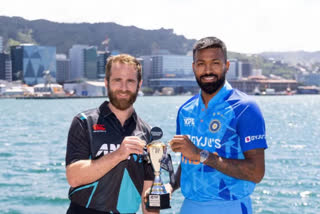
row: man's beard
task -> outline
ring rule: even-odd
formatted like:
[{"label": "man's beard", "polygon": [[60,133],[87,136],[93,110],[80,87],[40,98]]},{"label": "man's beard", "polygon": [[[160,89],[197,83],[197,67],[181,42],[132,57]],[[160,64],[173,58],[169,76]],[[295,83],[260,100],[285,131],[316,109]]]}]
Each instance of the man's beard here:
[{"label": "man's beard", "polygon": [[[210,95],[214,93],[224,85],[225,81],[225,76],[226,72],[224,72],[221,77],[222,78],[218,78],[218,76],[214,74],[206,74],[199,77],[199,79],[196,77],[197,82],[202,91],[203,91],[208,94],[210,94]],[[207,76],[213,76],[217,78],[218,79],[214,82],[206,83],[201,82],[201,78]]]},{"label": "man's beard", "polygon": [[118,109],[121,110],[125,110],[132,106],[135,101],[137,97],[139,88],[137,87],[136,93],[133,93],[129,91],[128,90],[124,92],[125,93],[129,95],[129,98],[117,98],[117,94],[119,93],[123,93],[121,90],[112,91],[108,84],[108,95],[110,103]]}]

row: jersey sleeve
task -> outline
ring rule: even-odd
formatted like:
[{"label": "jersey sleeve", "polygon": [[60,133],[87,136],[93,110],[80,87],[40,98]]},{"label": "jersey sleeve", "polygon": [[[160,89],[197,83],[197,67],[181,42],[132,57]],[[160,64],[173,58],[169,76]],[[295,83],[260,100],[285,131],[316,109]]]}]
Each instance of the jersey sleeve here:
[{"label": "jersey sleeve", "polygon": [[151,164],[150,164],[146,161],[144,161],[144,180],[154,180],[154,171]]},{"label": "jersey sleeve", "polygon": [[66,165],[66,166],[70,164],[79,160],[89,159],[90,155],[90,151],[89,140],[88,132],[86,128],[85,121],[82,120],[77,117],[76,116],[73,120],[69,130],[67,145],[66,158],[65,157]]},{"label": "jersey sleeve", "polygon": [[239,116],[238,120],[237,129],[240,139],[240,144],[243,152],[254,149],[262,148],[266,149],[267,147],[265,127],[265,124],[263,116],[258,106],[255,101],[252,100],[247,103]]},{"label": "jersey sleeve", "polygon": [[180,125],[179,117],[180,113],[180,108],[177,114],[176,123],[176,135],[180,135],[181,134]]}]

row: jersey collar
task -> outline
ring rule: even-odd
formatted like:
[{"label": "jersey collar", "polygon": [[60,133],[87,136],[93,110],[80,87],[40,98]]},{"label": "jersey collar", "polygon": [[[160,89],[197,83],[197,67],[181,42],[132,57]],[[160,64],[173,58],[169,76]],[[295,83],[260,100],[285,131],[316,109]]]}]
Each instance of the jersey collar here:
[{"label": "jersey collar", "polygon": [[[115,115],[114,114],[111,110],[108,105],[109,103],[110,102],[106,101],[100,105],[99,110],[101,113],[101,115],[105,118],[111,115]],[[135,111],[135,109],[132,114],[127,120],[130,120],[128,119],[133,118],[136,123],[137,119],[137,115]]]},{"label": "jersey collar", "polygon": [[[225,100],[226,97],[228,96],[232,89],[232,87],[228,82],[227,80],[226,80],[224,85],[213,98],[209,101],[208,106],[208,108],[212,107],[218,103]],[[201,91],[200,89],[199,95],[200,99],[199,100],[201,108],[205,108],[205,105],[201,95]]]}]

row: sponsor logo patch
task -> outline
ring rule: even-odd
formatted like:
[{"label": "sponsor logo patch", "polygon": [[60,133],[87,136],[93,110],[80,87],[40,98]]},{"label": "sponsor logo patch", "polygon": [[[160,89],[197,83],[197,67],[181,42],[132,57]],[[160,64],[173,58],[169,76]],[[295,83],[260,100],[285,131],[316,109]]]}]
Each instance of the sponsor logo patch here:
[{"label": "sponsor logo patch", "polygon": [[96,124],[94,125],[93,126],[93,132],[106,132],[106,128],[105,128],[104,124]]},{"label": "sponsor logo patch", "polygon": [[219,120],[216,119],[212,121],[211,122],[209,126],[210,131],[213,133],[217,132],[221,128],[221,124]]},{"label": "sponsor logo patch", "polygon": [[254,136],[249,136],[245,137],[245,143],[249,143],[256,140],[260,140],[265,139],[265,135],[256,135]]},{"label": "sponsor logo patch", "polygon": [[194,118],[184,118],[184,125],[187,126],[194,126],[195,125]]},{"label": "sponsor logo patch", "polygon": [[98,151],[96,155],[96,157],[100,156],[101,154],[105,155],[117,150],[120,147],[119,144],[103,144]]}]

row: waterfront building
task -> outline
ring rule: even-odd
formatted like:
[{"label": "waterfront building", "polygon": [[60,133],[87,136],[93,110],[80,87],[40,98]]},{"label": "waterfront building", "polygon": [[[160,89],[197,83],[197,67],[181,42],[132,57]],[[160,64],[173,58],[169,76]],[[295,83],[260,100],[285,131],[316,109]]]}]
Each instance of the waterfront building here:
[{"label": "waterfront building", "polygon": [[1,54],[4,50],[3,45],[3,37],[0,36],[0,52]]},{"label": "waterfront building", "polygon": [[77,83],[65,83],[64,86],[64,90],[69,94],[71,94],[79,96],[101,96],[105,97],[107,94],[104,81],[83,81],[85,82]]},{"label": "waterfront building", "polygon": [[138,58],[138,61],[141,63],[142,67],[142,81],[143,79],[142,87],[149,87],[149,82],[151,70],[152,63],[152,59],[151,56],[142,56]]},{"label": "waterfront building", "polygon": [[252,67],[251,63],[250,63],[247,61],[238,61],[238,79],[245,78],[246,78],[252,75]]},{"label": "waterfront building", "polygon": [[193,91],[197,88],[197,84],[192,70],[192,56],[178,55],[162,55],[140,56],[143,60],[143,78],[145,83],[144,86],[148,87],[161,91],[163,88],[168,87],[174,88],[175,93],[183,93],[189,91]]},{"label": "waterfront building", "polygon": [[88,45],[80,45],[76,44],[78,45],[73,45],[71,49],[69,50],[70,68],[70,80],[72,81],[79,80],[84,78],[84,61],[83,50],[89,47]]},{"label": "waterfront building", "polygon": [[98,51],[97,56],[97,78],[100,79],[104,79],[105,77],[105,71],[107,60],[107,59],[110,55],[110,52],[106,51],[108,52],[102,51]]},{"label": "waterfront building", "polygon": [[57,75],[57,83],[62,84],[65,82],[70,80],[70,61],[65,54],[57,54],[56,57]]},{"label": "waterfront building", "polygon": [[238,61],[237,59],[230,59],[229,61],[230,63],[228,72],[226,77],[228,81],[229,80],[235,80],[239,78]]},{"label": "waterfront building", "polygon": [[28,85],[34,85],[40,83],[45,83],[45,75],[49,76],[51,82],[56,82],[56,48],[49,46],[41,46],[30,44],[23,44],[16,46],[11,46],[12,75],[12,79],[13,81],[17,80],[21,80]]},{"label": "waterfront building", "polygon": [[97,47],[92,46],[84,49],[83,50],[83,61],[84,69],[83,67],[84,74],[84,78],[91,80],[96,80],[98,77],[97,70],[98,72],[97,62],[98,58],[97,57]]},{"label": "waterfront building", "polygon": [[9,81],[10,83],[12,80],[12,64],[11,59],[9,54],[5,54],[5,80]]},{"label": "waterfront building", "polygon": [[60,84],[46,84],[40,83],[42,84],[38,84],[33,87],[34,89],[34,94],[32,95],[40,97],[45,96],[65,96],[65,94],[63,88]]},{"label": "waterfront building", "polygon": [[102,74],[97,72],[101,72],[101,70],[98,71],[100,64],[98,66],[98,58],[97,47],[93,46],[83,45],[73,45],[71,49],[69,50],[70,66],[70,81],[78,81],[84,79],[94,80],[99,78]]},{"label": "waterfront building", "polygon": [[5,75],[5,55],[4,53],[0,53],[0,80],[6,80]]},{"label": "waterfront building", "polygon": [[229,82],[232,86],[233,87],[238,89],[246,93],[250,94],[254,94],[256,90],[260,92],[263,92],[269,90],[267,89],[272,89],[277,93],[284,92],[288,90],[292,91],[297,90],[298,84],[299,83],[295,80],[277,79],[269,79],[264,76],[251,76],[247,78],[243,78],[240,80],[229,80]]}]

